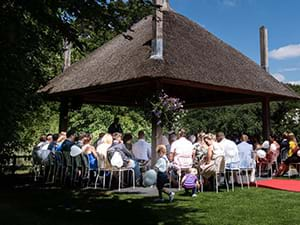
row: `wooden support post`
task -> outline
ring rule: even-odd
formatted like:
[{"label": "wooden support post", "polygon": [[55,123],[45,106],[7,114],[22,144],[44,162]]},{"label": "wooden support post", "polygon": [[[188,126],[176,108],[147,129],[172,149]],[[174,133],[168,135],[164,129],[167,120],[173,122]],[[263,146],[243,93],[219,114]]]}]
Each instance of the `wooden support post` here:
[{"label": "wooden support post", "polygon": [[60,113],[59,118],[59,132],[64,131],[66,132],[68,127],[68,113],[69,111],[68,102],[67,100],[63,100],[60,104],[60,110],[59,108]]},{"label": "wooden support post", "polygon": [[264,140],[268,140],[271,133],[270,122],[270,102],[268,97],[265,97],[263,100],[262,105],[263,129],[263,136]]},{"label": "wooden support post", "polygon": [[157,121],[156,118],[153,117],[152,122],[152,140],[151,147],[152,145],[151,161],[151,165],[154,166],[156,162],[157,158],[156,147],[159,142],[160,139],[161,141],[162,135],[162,130],[161,126],[157,125]]}]

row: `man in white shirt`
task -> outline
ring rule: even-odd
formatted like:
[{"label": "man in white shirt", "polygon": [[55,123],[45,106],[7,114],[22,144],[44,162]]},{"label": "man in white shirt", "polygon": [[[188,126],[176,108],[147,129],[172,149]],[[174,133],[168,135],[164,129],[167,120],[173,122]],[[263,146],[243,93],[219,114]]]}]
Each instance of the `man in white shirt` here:
[{"label": "man in white shirt", "polygon": [[138,140],[137,142],[133,144],[132,149],[133,155],[135,156],[136,160],[141,161],[146,161],[146,162],[150,160],[151,158],[151,145],[147,142],[145,141],[145,137],[144,130],[143,132],[142,130],[138,132]]},{"label": "man in white shirt", "polygon": [[224,151],[225,155],[225,163],[238,162],[240,161],[239,156],[238,148],[236,144],[232,141],[226,138],[223,132],[218,132],[216,136],[217,142],[220,144]]},{"label": "man in white shirt", "polygon": [[184,129],[181,129],[178,134],[178,139],[172,143],[170,153],[170,161],[173,161],[173,165],[177,168],[191,168],[193,164],[194,150],[193,144],[188,140],[186,138],[186,133]]}]

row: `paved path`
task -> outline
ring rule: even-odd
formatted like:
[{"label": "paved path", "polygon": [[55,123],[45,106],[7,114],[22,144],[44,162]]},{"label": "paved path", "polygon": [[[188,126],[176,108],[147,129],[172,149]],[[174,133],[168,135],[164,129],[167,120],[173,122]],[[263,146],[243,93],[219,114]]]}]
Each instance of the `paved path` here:
[{"label": "paved path", "polygon": [[[131,187],[127,188],[124,188],[119,191],[117,190],[112,191],[115,193],[120,193],[133,194],[137,194],[145,196],[157,196],[158,194],[156,187],[150,188],[152,187],[145,187],[147,188],[141,187],[137,187],[134,189]],[[177,188],[171,188],[168,190],[175,192],[179,191],[178,190]]]}]

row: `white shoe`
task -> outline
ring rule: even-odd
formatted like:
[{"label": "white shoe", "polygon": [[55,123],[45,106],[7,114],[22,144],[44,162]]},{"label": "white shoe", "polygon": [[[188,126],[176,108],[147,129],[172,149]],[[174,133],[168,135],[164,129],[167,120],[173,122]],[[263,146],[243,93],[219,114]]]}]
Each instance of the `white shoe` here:
[{"label": "white shoe", "polygon": [[170,192],[169,197],[169,201],[172,202],[173,202],[175,194],[174,192]]},{"label": "white shoe", "polygon": [[197,197],[197,194],[193,194],[192,197]]}]

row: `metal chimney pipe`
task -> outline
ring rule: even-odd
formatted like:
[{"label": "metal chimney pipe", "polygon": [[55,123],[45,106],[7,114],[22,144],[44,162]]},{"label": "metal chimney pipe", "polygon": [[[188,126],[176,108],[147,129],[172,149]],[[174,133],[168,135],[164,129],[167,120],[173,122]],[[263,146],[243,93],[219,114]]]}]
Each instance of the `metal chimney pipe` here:
[{"label": "metal chimney pipe", "polygon": [[266,27],[263,26],[259,28],[260,34],[260,56],[261,66],[264,70],[268,72],[269,68],[268,57],[268,32]]},{"label": "metal chimney pipe", "polygon": [[152,48],[151,59],[162,60],[163,60],[163,11],[166,11],[170,9],[169,6],[169,0],[155,0],[155,4],[157,7],[155,11],[155,14],[153,18],[153,33]]}]

